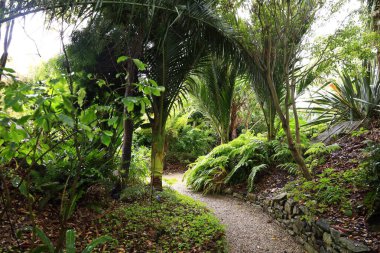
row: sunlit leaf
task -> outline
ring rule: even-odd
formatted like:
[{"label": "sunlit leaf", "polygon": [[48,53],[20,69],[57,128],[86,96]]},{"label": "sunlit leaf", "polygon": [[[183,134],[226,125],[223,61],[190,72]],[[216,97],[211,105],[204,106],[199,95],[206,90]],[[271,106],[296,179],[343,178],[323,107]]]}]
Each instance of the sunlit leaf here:
[{"label": "sunlit leaf", "polygon": [[138,59],[133,59],[134,64],[135,64],[138,69],[138,70],[142,71],[140,70],[146,70],[146,64],[145,64]]},{"label": "sunlit leaf", "polygon": [[101,135],[101,141],[104,145],[109,146],[109,145],[111,141],[111,137],[104,133]]},{"label": "sunlit leaf", "polygon": [[82,88],[77,92],[78,98],[78,103],[81,108],[83,105],[86,94],[86,90],[83,88]]},{"label": "sunlit leaf", "polygon": [[117,62],[118,64],[127,60],[128,60],[129,57],[125,56],[121,56],[117,58]]}]

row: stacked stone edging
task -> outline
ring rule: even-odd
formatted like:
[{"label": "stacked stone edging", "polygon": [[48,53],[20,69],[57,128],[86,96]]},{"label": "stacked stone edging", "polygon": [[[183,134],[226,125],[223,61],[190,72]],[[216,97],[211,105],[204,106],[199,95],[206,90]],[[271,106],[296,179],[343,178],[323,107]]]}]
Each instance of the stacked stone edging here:
[{"label": "stacked stone edging", "polygon": [[230,188],[225,191],[226,194],[231,194],[235,197],[253,204],[260,205],[264,211],[268,213],[275,221],[274,222],[281,226],[301,244],[308,253],[369,253],[373,252],[370,248],[360,242],[354,241],[350,239],[342,232],[330,226],[328,221],[324,219],[318,219],[314,218],[308,219],[304,219],[305,216],[310,216],[308,209],[304,206],[299,204],[290,198],[288,198],[288,193],[281,193],[271,198],[267,198],[251,193],[249,193],[245,196],[239,193],[233,193]]}]

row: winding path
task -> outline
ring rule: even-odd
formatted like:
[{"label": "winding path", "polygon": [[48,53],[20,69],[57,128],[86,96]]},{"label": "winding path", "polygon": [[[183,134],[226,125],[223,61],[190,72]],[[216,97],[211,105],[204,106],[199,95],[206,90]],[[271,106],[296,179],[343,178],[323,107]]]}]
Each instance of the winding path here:
[{"label": "winding path", "polygon": [[259,253],[263,252],[278,253],[303,253],[302,247],[282,228],[272,222],[272,218],[263,212],[259,206],[249,204],[237,199],[228,196],[212,195],[205,196],[201,194],[192,192],[191,190],[187,189],[182,179],[183,174],[176,173],[176,174],[165,175],[164,178],[177,180],[171,187],[182,194],[190,196],[195,199],[205,203],[215,214],[226,227],[226,233],[230,253]]}]

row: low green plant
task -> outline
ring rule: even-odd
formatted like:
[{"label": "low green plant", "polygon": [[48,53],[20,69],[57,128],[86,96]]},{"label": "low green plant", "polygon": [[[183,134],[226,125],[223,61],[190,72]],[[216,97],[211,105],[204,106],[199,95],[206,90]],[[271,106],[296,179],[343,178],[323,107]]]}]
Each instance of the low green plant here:
[{"label": "low green plant", "polygon": [[327,145],[323,144],[325,143],[320,142],[312,144],[305,152],[304,155],[306,156],[305,161],[310,169],[312,170],[319,165],[320,165],[326,162],[325,156],[332,153],[333,152],[339,150],[340,148],[339,144],[333,143],[335,144]]},{"label": "low green plant", "polygon": [[[103,224],[103,231],[118,239],[118,243],[117,248],[122,248],[129,252],[190,252],[195,249],[200,252],[226,252],[224,228],[216,217],[206,208],[204,204],[189,197],[182,195],[171,189],[164,188],[164,192],[159,192],[153,191],[153,197],[147,199],[134,202],[120,207],[101,218],[100,222]],[[117,249],[111,246],[110,251],[115,253]]]},{"label": "low green plant", "polygon": [[295,163],[287,144],[278,140],[274,140],[269,143],[271,152],[270,157],[271,163],[276,164],[277,168],[285,170],[292,174],[295,174],[299,172],[297,164]]},{"label": "low green plant", "polygon": [[178,182],[179,181],[175,178],[163,178],[164,182],[171,186]]},{"label": "low green plant", "polygon": [[312,214],[321,213],[325,212],[329,207],[334,206],[338,207],[342,213],[349,216],[352,215],[352,206],[349,197],[355,188],[365,187],[366,177],[366,173],[365,169],[358,167],[360,168],[354,168],[344,171],[336,171],[331,168],[327,168],[312,181],[306,181],[302,179],[296,180],[288,183],[286,186],[287,191],[292,195],[293,199],[302,203],[307,206]]},{"label": "low green plant", "polygon": [[380,155],[380,144],[376,143],[370,142],[366,150],[367,154],[367,157],[364,162],[360,166],[367,172],[367,177],[365,181],[369,186],[369,192],[365,199],[366,203],[365,203],[369,210],[367,220],[371,227],[376,227],[375,230],[380,231],[380,225],[378,221],[380,216]]},{"label": "low green plant", "polygon": [[143,200],[148,199],[151,193],[151,187],[147,186],[149,185],[141,184],[135,184],[137,185],[133,185],[129,186],[123,190],[120,196],[120,200],[127,202],[133,202],[139,200]]},{"label": "low green plant", "polygon": [[149,177],[150,173],[150,168],[151,162],[150,158],[151,154],[151,150],[147,147],[143,146],[138,146],[134,145],[132,149],[132,156],[130,168],[129,172],[129,176],[128,180],[130,185],[147,183],[146,182]]},{"label": "low green plant", "polygon": [[354,137],[358,137],[369,132],[368,130],[362,127],[360,129],[355,131],[351,132],[351,136]]}]

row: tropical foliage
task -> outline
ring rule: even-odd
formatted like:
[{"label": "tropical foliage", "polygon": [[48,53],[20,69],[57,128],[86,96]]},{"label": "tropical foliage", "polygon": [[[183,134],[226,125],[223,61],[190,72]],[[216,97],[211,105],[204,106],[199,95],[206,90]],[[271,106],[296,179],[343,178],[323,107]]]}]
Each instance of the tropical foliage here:
[{"label": "tropical foliage", "polygon": [[326,85],[329,90],[323,89],[319,90],[315,97],[313,98],[310,110],[319,116],[314,121],[314,123],[327,123],[334,124],[346,121],[362,121],[362,120],[378,118],[379,107],[380,103],[380,81],[375,67],[373,67],[363,72],[359,70],[354,73],[356,74],[350,74],[348,69],[344,69],[339,75],[339,81],[329,83]]},{"label": "tropical foliage", "polygon": [[[194,190],[209,193],[220,193],[229,188],[271,195],[287,183],[285,189],[293,199],[308,208],[312,214],[337,215],[336,220],[347,220],[340,215],[358,217],[351,222],[370,222],[373,228],[379,227],[379,153],[380,65],[379,4],[375,1],[369,1],[344,21],[334,34],[316,38],[314,33],[323,15],[338,14],[345,1],[304,0],[232,1],[220,0],[76,1],[0,0],[0,37],[2,48],[0,64],[0,193],[2,209],[0,213],[0,227],[9,229],[9,233],[0,234],[0,241],[6,241],[7,250],[39,252],[89,252],[102,244],[104,251],[222,252],[225,248],[223,229],[215,218],[202,206],[163,188],[164,171],[176,172],[188,169],[185,175],[186,184]],[[42,11],[47,25],[60,31],[61,53],[33,70],[31,77],[20,77],[16,71],[8,67],[14,30],[17,25],[14,19]],[[332,138],[322,138],[335,128],[354,121],[356,127]],[[174,185],[181,182],[166,179],[166,184]],[[67,31],[73,29],[67,44]],[[86,229],[97,232],[91,235]]]}]

